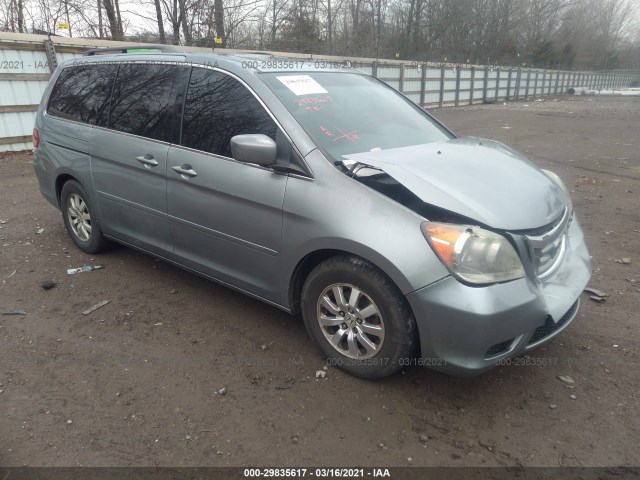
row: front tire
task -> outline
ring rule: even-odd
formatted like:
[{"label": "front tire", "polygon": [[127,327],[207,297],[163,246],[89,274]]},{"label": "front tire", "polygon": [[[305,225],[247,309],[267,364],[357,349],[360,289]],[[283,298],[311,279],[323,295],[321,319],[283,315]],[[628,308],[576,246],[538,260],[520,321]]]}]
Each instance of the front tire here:
[{"label": "front tire", "polygon": [[79,249],[87,253],[98,253],[108,248],[109,244],[108,240],[103,236],[102,232],[95,209],[90,201],[89,197],[81,184],[73,180],[69,180],[64,185],[61,192],[61,207],[64,223],[68,234]]},{"label": "front tire", "polygon": [[377,267],[358,257],[345,255],[333,257],[318,265],[308,276],[302,289],[301,310],[307,331],[326,357],[329,364],[334,365],[358,377],[369,379],[378,379],[391,375],[402,368],[404,359],[411,359],[415,353],[417,344],[417,330],[414,317],[404,297],[392,281]]}]

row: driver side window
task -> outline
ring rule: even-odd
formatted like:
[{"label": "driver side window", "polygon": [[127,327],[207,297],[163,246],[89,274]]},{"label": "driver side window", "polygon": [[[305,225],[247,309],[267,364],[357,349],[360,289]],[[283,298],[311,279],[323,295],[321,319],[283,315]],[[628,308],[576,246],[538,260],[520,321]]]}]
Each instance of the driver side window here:
[{"label": "driver side window", "polygon": [[192,70],[185,101],[180,144],[187,147],[231,158],[230,141],[233,136],[243,134],[264,134],[275,140],[277,129],[276,124],[258,101],[246,87],[233,77],[214,70],[194,67]]}]

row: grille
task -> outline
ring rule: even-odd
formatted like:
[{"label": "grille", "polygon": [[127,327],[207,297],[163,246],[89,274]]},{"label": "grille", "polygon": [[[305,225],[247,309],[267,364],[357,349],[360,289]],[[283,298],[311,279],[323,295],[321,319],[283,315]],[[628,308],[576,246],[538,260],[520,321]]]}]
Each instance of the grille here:
[{"label": "grille", "polygon": [[579,299],[571,307],[556,324],[549,315],[548,315],[544,324],[537,328],[528,343],[527,347],[549,336],[564,326],[574,315],[579,305]]},{"label": "grille", "polygon": [[566,210],[563,215],[555,225],[545,232],[534,235],[527,235],[526,237],[535,271],[536,276],[542,279],[552,274],[560,263],[564,255],[566,247],[566,232],[571,219],[570,211]]}]

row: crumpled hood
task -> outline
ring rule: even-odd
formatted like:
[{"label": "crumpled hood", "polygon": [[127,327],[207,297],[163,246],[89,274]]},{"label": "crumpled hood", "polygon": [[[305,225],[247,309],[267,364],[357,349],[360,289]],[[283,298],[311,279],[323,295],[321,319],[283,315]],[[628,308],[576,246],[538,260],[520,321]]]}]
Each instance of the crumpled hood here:
[{"label": "crumpled hood", "polygon": [[381,169],[416,195],[424,202],[465,216],[496,229],[509,230],[522,230],[538,228],[550,224],[561,215],[567,204],[566,194],[557,184],[524,157],[499,142],[471,137],[465,137],[442,142],[348,155],[343,157]]}]

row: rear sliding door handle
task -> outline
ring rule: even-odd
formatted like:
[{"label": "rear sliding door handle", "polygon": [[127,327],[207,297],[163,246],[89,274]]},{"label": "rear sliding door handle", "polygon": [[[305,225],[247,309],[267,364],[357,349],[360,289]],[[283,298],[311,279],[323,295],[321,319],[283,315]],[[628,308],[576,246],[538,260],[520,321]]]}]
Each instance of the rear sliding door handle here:
[{"label": "rear sliding door handle", "polygon": [[145,154],[144,156],[140,156],[136,157],[136,160],[143,164],[146,168],[149,168],[154,167],[158,165],[158,163],[154,158],[153,156],[149,154]]},{"label": "rear sliding door handle", "polygon": [[187,164],[183,164],[182,166],[173,166],[171,169],[180,174],[183,179],[188,179],[188,178],[197,176],[197,172],[193,169],[191,165]]}]

